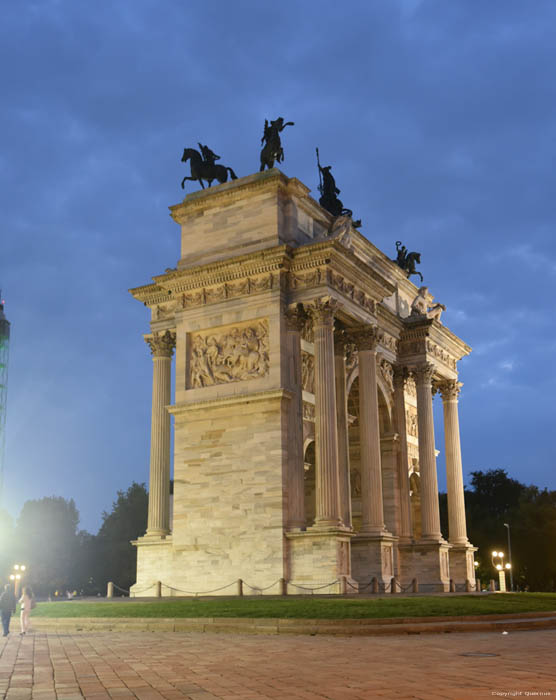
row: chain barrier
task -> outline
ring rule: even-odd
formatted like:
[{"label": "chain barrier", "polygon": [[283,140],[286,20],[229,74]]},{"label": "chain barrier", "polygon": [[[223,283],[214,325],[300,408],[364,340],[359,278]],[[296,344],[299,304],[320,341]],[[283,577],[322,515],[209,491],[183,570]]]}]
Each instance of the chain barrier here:
[{"label": "chain barrier", "polygon": [[[113,587],[117,589],[125,594],[129,595],[130,593],[130,591],[126,589],[124,589],[113,583]],[[145,590],[147,590],[146,588]]]},{"label": "chain barrier", "polygon": [[315,590],[320,590],[334,585],[339,582],[339,578],[334,581],[320,586],[314,587],[308,587],[302,586],[288,582],[287,586],[292,586],[299,589],[311,591],[312,594]]},{"label": "chain barrier", "polygon": [[242,581],[243,585],[247,586],[249,588],[254,591],[264,592],[264,591],[268,590],[273,587],[280,582],[281,579],[277,579],[277,580],[268,586],[263,588],[257,587],[252,586],[245,581]]},{"label": "chain barrier", "polygon": [[200,595],[205,595],[223,590],[237,584],[237,581],[230,583],[218,588],[207,591],[196,591],[194,592],[176,588],[162,583],[161,585],[165,587],[175,591],[197,596]]}]

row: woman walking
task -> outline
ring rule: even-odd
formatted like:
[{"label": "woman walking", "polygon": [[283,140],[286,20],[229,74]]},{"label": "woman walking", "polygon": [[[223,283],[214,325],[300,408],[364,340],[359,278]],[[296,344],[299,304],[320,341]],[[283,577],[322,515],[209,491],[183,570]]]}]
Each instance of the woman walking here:
[{"label": "woman walking", "polygon": [[33,597],[32,589],[27,586],[23,588],[22,596],[19,601],[21,605],[20,621],[21,627],[21,635],[25,635],[28,630],[30,613],[32,607]]}]

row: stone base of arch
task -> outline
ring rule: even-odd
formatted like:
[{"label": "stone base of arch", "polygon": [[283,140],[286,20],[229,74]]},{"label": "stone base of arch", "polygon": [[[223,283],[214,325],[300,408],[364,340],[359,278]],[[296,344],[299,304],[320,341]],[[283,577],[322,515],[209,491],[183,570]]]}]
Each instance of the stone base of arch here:
[{"label": "stone base of arch", "polygon": [[474,555],[478,548],[467,543],[462,545],[452,545],[449,555],[450,569],[450,575],[456,584],[465,584],[468,580],[473,588],[475,585],[475,578]]},{"label": "stone base of arch", "polygon": [[323,594],[344,592],[342,579],[345,579],[346,593],[358,593],[357,581],[352,578],[351,569],[352,562],[351,543],[353,532],[343,528],[322,528],[314,527],[304,531],[292,531],[285,533],[288,544],[288,566],[287,577],[289,594],[302,594],[312,591]]},{"label": "stone base of arch", "polygon": [[352,576],[361,586],[368,586],[373,577],[377,578],[380,591],[390,585],[394,572],[394,550],[398,539],[391,534],[375,535],[357,534],[351,542],[352,560]]},{"label": "stone base of arch", "polygon": [[450,563],[449,554],[452,546],[443,540],[430,542],[422,541],[411,544],[399,544],[400,562],[400,581],[403,587],[409,585],[413,579],[417,579],[421,592],[448,592],[450,587]]}]

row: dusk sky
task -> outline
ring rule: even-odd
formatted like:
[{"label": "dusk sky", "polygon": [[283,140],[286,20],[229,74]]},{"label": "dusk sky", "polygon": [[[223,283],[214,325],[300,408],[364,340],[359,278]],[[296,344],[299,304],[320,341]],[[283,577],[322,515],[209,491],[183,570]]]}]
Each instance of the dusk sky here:
[{"label": "dusk sky", "polygon": [[[3,4],[0,25],[0,70],[2,77],[0,173],[0,284],[11,329],[4,506],[16,518],[25,500],[54,495],[75,499],[83,528],[95,533],[119,490],[148,479],[152,361],[141,335],[148,331],[148,312],[127,292],[177,264],[180,227],[171,220],[167,207],[184,199],[179,182],[190,171],[180,161],[183,148],[206,142],[240,177],[257,171],[264,118],[295,121],[283,134],[285,157],[281,171],[304,182],[318,199],[315,147],[319,147],[323,164],[331,164],[344,204],[363,220],[362,233],[392,258],[396,239],[422,254],[421,270],[433,296],[448,307],[441,320],[474,349],[460,364],[460,416],[465,480],[474,469],[503,468],[520,481],[556,489],[553,437],[555,429],[556,165],[556,4],[551,0],[370,0],[351,2],[238,0],[234,2],[29,0]],[[436,398],[439,487],[445,488],[441,403]]]}]

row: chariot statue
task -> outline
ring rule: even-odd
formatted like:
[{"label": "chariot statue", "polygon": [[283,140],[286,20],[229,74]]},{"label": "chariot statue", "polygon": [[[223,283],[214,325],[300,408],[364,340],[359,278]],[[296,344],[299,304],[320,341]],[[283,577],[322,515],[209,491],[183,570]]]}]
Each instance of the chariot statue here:
[{"label": "chariot statue", "polygon": [[408,278],[412,275],[418,275],[422,283],[423,277],[420,271],[416,270],[416,264],[420,264],[421,260],[421,254],[418,252],[408,252],[406,246],[400,241],[396,241],[397,258],[393,260],[406,274]]},{"label": "chariot statue", "polygon": [[260,171],[262,172],[266,166],[269,170],[274,167],[274,162],[282,163],[284,156],[280,138],[280,134],[286,126],[294,125],[294,122],[284,122],[283,116],[270,122],[265,119],[265,123],[263,135],[260,145],[264,144],[260,156]]},{"label": "chariot statue", "polygon": [[189,160],[190,164],[191,175],[183,178],[181,185],[183,190],[186,180],[198,181],[203,189],[206,188],[202,181],[207,181],[209,188],[213,181],[217,180],[219,184],[227,182],[229,174],[231,181],[238,178],[231,167],[224,166],[216,163],[221,157],[214,153],[208,146],[198,143],[201,153],[195,149],[189,148],[184,149],[181,161],[185,163]]}]

